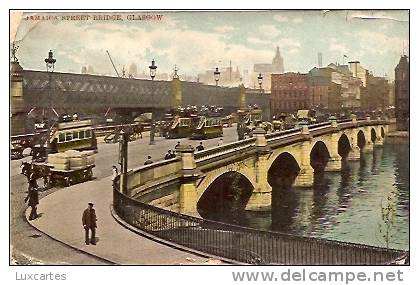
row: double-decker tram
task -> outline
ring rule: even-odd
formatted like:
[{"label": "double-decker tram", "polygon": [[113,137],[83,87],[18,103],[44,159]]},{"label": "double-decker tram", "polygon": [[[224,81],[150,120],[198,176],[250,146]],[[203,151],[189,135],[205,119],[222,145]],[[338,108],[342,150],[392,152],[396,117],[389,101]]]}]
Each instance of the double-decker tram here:
[{"label": "double-decker tram", "polygon": [[166,138],[183,138],[187,137],[197,139],[205,139],[223,136],[222,111],[224,110],[220,107],[212,106],[201,106],[199,109],[195,106],[187,106],[186,108],[182,107],[175,109],[169,110],[165,115],[164,121],[160,122],[160,130]]},{"label": "double-decker tram", "polygon": [[239,140],[241,140],[247,137],[253,137],[253,131],[258,127],[262,127],[265,131],[269,132],[273,130],[272,123],[264,121],[263,120],[262,110],[256,105],[252,106],[250,105],[246,108],[240,109],[237,111],[238,119],[237,129]]},{"label": "double-decker tram", "polygon": [[195,124],[193,124],[192,129],[192,133],[190,136],[191,139],[206,139],[218,137],[222,137],[223,135],[223,126],[222,119],[219,117],[211,117],[201,116],[200,115],[199,120],[195,120]]},{"label": "double-decker tram", "polygon": [[166,138],[183,138],[188,137],[192,134],[192,129],[193,121],[197,121],[195,120],[199,118],[195,114],[195,116],[190,115],[192,116],[187,117],[175,116],[172,122],[171,123],[167,128],[166,134]]},{"label": "double-decker tram", "polygon": [[50,153],[64,152],[68,150],[93,150],[97,151],[97,142],[95,132],[91,120],[87,119],[88,120],[62,120],[57,123],[51,130],[49,140]]}]

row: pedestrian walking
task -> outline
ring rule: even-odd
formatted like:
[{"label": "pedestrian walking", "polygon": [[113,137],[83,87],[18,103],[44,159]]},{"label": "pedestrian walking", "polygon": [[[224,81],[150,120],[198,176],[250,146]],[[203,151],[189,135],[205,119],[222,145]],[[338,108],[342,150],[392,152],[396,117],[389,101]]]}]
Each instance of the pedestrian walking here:
[{"label": "pedestrian walking", "polygon": [[224,145],[223,144],[223,138],[220,138],[219,143],[218,141],[218,146]]},{"label": "pedestrian walking", "polygon": [[179,140],[175,146],[175,148],[176,150],[179,146],[180,148],[180,142]]},{"label": "pedestrian walking", "polygon": [[112,167],[112,185],[115,186],[116,178],[118,175],[118,169],[114,164]]},{"label": "pedestrian walking", "polygon": [[39,203],[39,196],[37,184],[33,174],[31,174],[31,175],[28,188],[28,194],[24,200],[26,204],[27,201],[29,206],[31,207],[31,211],[29,216],[29,220],[33,220],[37,218],[38,217],[37,210],[37,206]]},{"label": "pedestrian walking", "polygon": [[145,160],[144,165],[148,165],[153,163],[152,159],[151,161],[151,156],[148,156],[146,162]]},{"label": "pedestrian walking", "polygon": [[202,142],[200,142],[200,143],[196,148],[197,151],[201,151],[204,150],[204,147]]},{"label": "pedestrian walking", "polygon": [[[97,219],[93,203],[89,202],[88,204],[88,208],[85,209],[82,216],[82,221],[83,227],[85,231],[85,241],[86,245],[93,244],[91,245],[96,245],[96,237],[95,237],[97,225]],[[89,241],[89,238],[89,229],[91,232],[91,237]]]}]

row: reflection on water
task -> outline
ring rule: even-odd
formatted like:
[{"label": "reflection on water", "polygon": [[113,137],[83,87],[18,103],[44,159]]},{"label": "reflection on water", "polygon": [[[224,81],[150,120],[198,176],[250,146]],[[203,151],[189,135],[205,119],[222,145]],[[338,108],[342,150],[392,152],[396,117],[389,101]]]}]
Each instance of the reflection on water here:
[{"label": "reflection on water", "polygon": [[318,237],[379,246],[386,246],[379,231],[381,221],[381,204],[389,192],[395,189],[398,193],[396,219],[389,246],[393,248],[408,249],[409,240],[409,148],[408,144],[393,144],[387,143],[381,148],[375,148],[373,153],[362,153],[360,161],[345,162],[341,172],[333,173],[316,173],[313,187],[308,189],[281,188],[273,187],[272,212],[246,212],[244,219],[240,222],[247,226],[284,232],[299,235]]}]

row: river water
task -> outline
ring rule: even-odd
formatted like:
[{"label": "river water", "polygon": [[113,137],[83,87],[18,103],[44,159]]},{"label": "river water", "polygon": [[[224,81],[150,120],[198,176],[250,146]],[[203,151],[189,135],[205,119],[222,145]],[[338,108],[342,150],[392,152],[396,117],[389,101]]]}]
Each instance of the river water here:
[{"label": "river water", "polygon": [[[375,148],[373,153],[361,153],[361,161],[344,162],[342,172],[315,174],[315,182],[313,187],[306,189],[273,189],[273,199],[271,212],[246,212],[240,224],[258,229],[279,231],[297,235],[323,238],[386,247],[384,236],[389,236],[389,248],[409,249],[409,147],[408,142],[392,142],[387,140],[383,147]],[[396,194],[394,211],[395,215],[388,235],[387,235],[382,217],[382,207],[387,206],[387,198],[391,191]]]}]

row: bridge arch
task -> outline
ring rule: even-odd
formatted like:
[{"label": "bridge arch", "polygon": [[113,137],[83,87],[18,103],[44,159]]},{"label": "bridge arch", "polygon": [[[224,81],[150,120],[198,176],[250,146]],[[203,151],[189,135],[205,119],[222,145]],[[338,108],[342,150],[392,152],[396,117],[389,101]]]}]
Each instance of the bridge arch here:
[{"label": "bridge arch", "polygon": [[271,156],[268,161],[267,167],[268,171],[276,161],[278,158],[280,156],[285,153],[287,153],[293,157],[293,158],[297,163],[299,167],[300,165],[300,147],[297,145],[292,145],[294,146],[278,147],[280,148],[274,150]]},{"label": "bridge arch", "polygon": [[366,144],[366,137],[364,131],[361,129],[360,129],[357,134],[357,145],[362,149]]},{"label": "bridge arch", "polygon": [[385,135],[385,130],[383,126],[381,126],[380,128],[379,126],[381,133],[381,137],[384,138],[386,134]]},{"label": "bridge arch", "polygon": [[374,142],[377,140],[377,133],[374,127],[371,127],[371,141]]},{"label": "bridge arch", "polygon": [[238,213],[244,211],[254,189],[254,187],[250,179],[243,174],[237,171],[231,170],[224,172],[212,179],[212,181],[206,189],[197,200],[197,210],[201,217],[215,220],[228,221],[232,221],[236,218]]},{"label": "bridge arch", "polygon": [[276,157],[268,169],[268,182],[272,187],[277,186],[281,186],[292,185],[300,170],[300,167],[298,162],[293,154],[287,151],[281,151]]},{"label": "bridge arch", "polygon": [[320,140],[319,140],[314,143],[312,148],[310,152],[310,164],[314,170],[316,172],[320,172],[324,170],[328,161],[329,161],[330,157],[331,157],[329,149],[326,143]]},{"label": "bridge arch", "polygon": [[239,174],[248,180],[251,184],[253,189],[257,188],[256,187],[256,184],[253,178],[253,170],[249,168],[245,167],[235,167],[232,166],[228,167],[223,167],[215,170],[208,174],[199,185],[197,188],[197,201],[201,200],[200,199],[205,193],[209,188],[217,179],[225,174],[232,172]]},{"label": "bridge arch", "polygon": [[348,155],[351,149],[351,146],[349,138],[345,132],[344,134],[343,132],[338,141],[338,153],[342,158],[346,158]]}]

